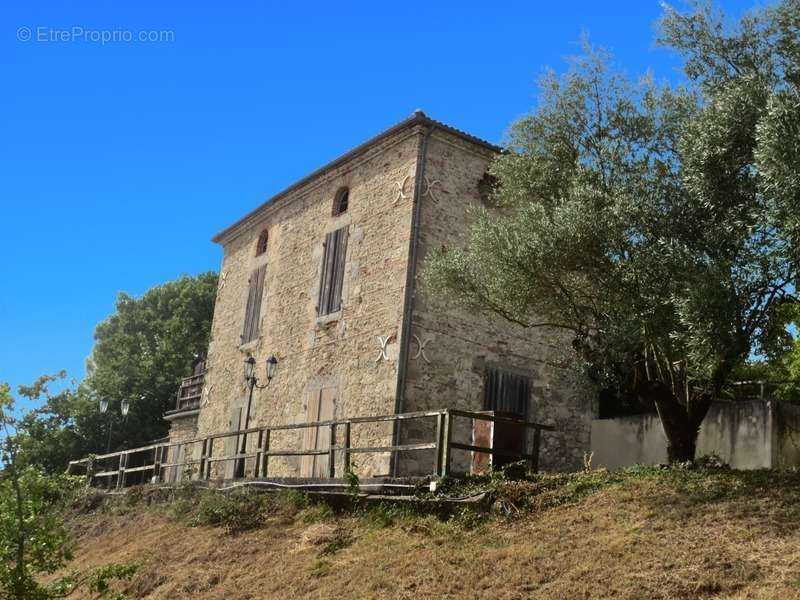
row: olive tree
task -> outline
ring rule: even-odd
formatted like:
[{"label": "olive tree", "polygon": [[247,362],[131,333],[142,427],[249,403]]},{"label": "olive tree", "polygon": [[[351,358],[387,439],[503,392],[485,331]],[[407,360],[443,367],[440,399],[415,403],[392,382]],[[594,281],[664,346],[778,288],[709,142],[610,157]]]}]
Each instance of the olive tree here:
[{"label": "olive tree", "polygon": [[788,341],[778,307],[792,298],[797,271],[798,137],[787,140],[782,133],[797,126],[797,88],[791,65],[797,66],[797,0],[749,17],[731,29],[710,6],[697,5],[686,15],[667,7],[661,26],[661,41],[686,55],[687,84],[680,86],[656,85],[648,76],[634,82],[613,69],[606,54],[588,49],[562,77],[550,72],[541,79],[541,99],[536,109],[510,127],[505,152],[493,162],[495,208],[476,208],[467,246],[442,248],[428,256],[423,279],[433,292],[455,294],[468,305],[500,316],[522,327],[560,329],[571,341],[571,354],[563,359],[581,367],[595,382],[622,385],[656,408],[668,440],[670,461],[693,460],[698,429],[712,402],[722,393],[736,367],[751,355]]}]

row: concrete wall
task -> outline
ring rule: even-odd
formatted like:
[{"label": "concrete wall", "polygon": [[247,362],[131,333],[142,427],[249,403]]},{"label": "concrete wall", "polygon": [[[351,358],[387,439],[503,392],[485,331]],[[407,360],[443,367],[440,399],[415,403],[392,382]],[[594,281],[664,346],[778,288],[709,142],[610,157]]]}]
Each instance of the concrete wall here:
[{"label": "concrete wall", "polygon": [[[337,389],[335,417],[388,414],[394,413],[397,378],[398,336],[402,323],[411,218],[412,195],[420,131],[414,127],[382,141],[338,167],[325,172],[263,210],[245,231],[226,241],[208,355],[205,394],[198,425],[199,436],[232,430],[232,410],[245,404],[247,392],[243,375],[243,362],[249,353],[257,360],[257,374],[264,383],[264,362],[273,353],[279,360],[275,377],[268,389],[255,391],[251,412],[250,426],[306,422],[309,397],[322,388]],[[325,233],[344,226],[349,228],[342,311],[319,321],[315,312]],[[250,272],[266,260],[267,268],[258,340],[244,346],[240,345]],[[377,427],[355,426],[352,445],[389,445],[392,427]],[[388,455],[359,457],[360,473],[366,476],[388,474]],[[270,459],[270,475],[299,476],[300,458]],[[302,432],[276,433],[271,440],[273,449],[302,447]],[[342,185],[350,187],[348,211],[339,217],[331,217],[333,197]],[[266,255],[255,257],[256,240],[264,227],[270,232]],[[396,182],[406,178],[407,198],[397,199]],[[385,358],[381,358],[379,337],[388,338]],[[218,452],[228,448],[230,441],[216,446]]]},{"label": "concrete wall", "polygon": [[[714,403],[701,426],[698,442],[697,456],[714,453],[735,469],[753,469],[800,465],[800,438],[800,410],[796,407],[770,402],[753,401],[732,403]],[[666,440],[658,415],[642,415],[613,419],[593,420],[591,446],[594,453],[592,466],[612,469],[635,464],[657,464],[666,462]]]},{"label": "concrete wall", "polygon": [[776,454],[774,466],[779,467],[800,466],[800,407],[783,403],[777,403],[773,416],[774,437],[773,446]]},{"label": "concrete wall", "polygon": [[[529,419],[557,426],[558,433],[544,433],[542,441],[541,467],[548,470],[578,468],[589,445],[590,421],[590,393],[565,375],[564,370],[553,366],[564,344],[564,338],[546,329],[528,330],[499,318],[492,318],[456,307],[447,299],[433,296],[418,286],[413,301],[411,346],[403,408],[406,412],[448,407],[469,410],[482,410],[484,376],[487,367],[496,367],[521,373],[531,378],[533,387]],[[469,208],[481,205],[478,184],[493,157],[491,151],[467,143],[446,132],[435,131],[428,144],[424,176],[431,185],[431,192],[421,198],[420,233],[417,271],[422,271],[427,252],[442,246],[460,245],[467,241],[470,222]],[[405,439],[412,441],[433,441],[432,423],[425,427],[416,424],[412,426],[405,425]],[[433,456],[416,453],[405,458],[405,469],[427,469]],[[469,443],[472,423],[466,419],[457,419],[454,440]],[[454,468],[467,469],[469,457],[466,451],[454,451]],[[424,343],[424,355],[419,350]]]}]

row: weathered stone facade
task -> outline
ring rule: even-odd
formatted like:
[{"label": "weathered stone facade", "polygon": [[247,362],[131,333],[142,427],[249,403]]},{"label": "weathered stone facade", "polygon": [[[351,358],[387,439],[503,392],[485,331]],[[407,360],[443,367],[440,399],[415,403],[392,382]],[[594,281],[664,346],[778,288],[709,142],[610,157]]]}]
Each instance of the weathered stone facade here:
[{"label": "weathered stone facade", "polygon": [[[418,113],[284,191],[214,238],[224,249],[202,401],[197,422],[198,437],[237,429],[248,392],[242,365],[248,355],[255,357],[260,384],[265,382],[265,360],[273,354],[278,360],[276,374],[267,388],[254,390],[249,423],[250,427],[309,422],[309,400],[320,397],[320,389],[335,399],[332,410],[335,418],[376,415],[449,407],[481,410],[484,366],[495,365],[526,373],[534,381],[531,418],[558,426],[559,434],[545,435],[542,464],[551,468],[576,468],[589,444],[590,419],[589,396],[578,386],[557,383],[548,360],[557,341],[544,331],[529,331],[453,308],[444,300],[427,296],[415,283],[428,249],[465,239],[469,205],[479,202],[478,183],[497,148]],[[326,234],[344,226],[348,234],[340,311],[318,319],[316,309]],[[244,346],[241,341],[251,273],[266,264],[258,337]],[[352,446],[390,445],[396,434],[407,440],[423,433],[409,428],[396,433],[389,424],[353,427]],[[390,474],[389,455],[357,455],[357,471],[364,477]],[[300,457],[272,457],[269,474],[288,476],[306,475]],[[272,448],[302,448],[303,432],[277,432],[271,440]],[[415,461],[402,457],[398,464],[401,471],[430,471],[429,456]],[[332,200],[343,187],[349,188],[348,208],[342,215],[332,216]],[[266,252],[256,257],[257,239],[266,228],[268,239]]]},{"label": "weathered stone facade", "polygon": [[171,442],[183,442],[197,438],[197,417],[200,411],[193,410],[166,417],[164,418],[170,422],[170,428],[169,437]]},{"label": "weathered stone facade", "polygon": [[[533,385],[527,417],[531,420],[555,426],[558,433],[547,433],[542,438],[541,466],[546,469],[571,469],[581,467],[584,452],[588,449],[591,424],[590,396],[587,387],[569,379],[564,370],[553,365],[565,340],[554,332],[542,329],[528,330],[499,318],[491,318],[455,307],[446,298],[436,297],[417,287],[412,299],[412,349],[401,410],[410,411],[447,407],[473,411],[483,410],[483,379],[487,367],[495,367],[522,374],[530,378]],[[426,149],[423,177],[431,186],[431,193],[421,200],[419,247],[416,263],[417,272],[422,269],[427,251],[443,246],[458,245],[466,241],[469,224],[469,207],[482,204],[478,184],[494,154],[451,133],[433,131]],[[455,439],[468,444],[471,433],[470,423],[463,419],[456,422]],[[465,466],[468,459],[465,451],[454,453],[454,464]],[[425,461],[418,468],[424,468],[433,457],[414,458]],[[425,356],[417,350],[424,344]],[[430,439],[430,431],[421,435]]]}]

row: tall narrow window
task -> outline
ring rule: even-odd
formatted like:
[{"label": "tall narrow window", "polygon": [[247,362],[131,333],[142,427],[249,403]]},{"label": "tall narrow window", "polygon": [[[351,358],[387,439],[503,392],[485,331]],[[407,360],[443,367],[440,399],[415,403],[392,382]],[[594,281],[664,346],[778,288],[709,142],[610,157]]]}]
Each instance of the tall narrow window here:
[{"label": "tall narrow window", "polygon": [[512,414],[523,418],[527,416],[531,385],[529,377],[493,368],[489,368],[486,373],[484,385],[484,410],[490,410]]},{"label": "tall narrow window", "polygon": [[260,318],[262,299],[266,269],[266,265],[263,265],[252,272],[248,284],[248,293],[243,330],[241,338],[242,343],[247,343],[254,340],[259,336]]},{"label": "tall narrow window", "polygon": [[256,251],[255,255],[259,256],[265,253],[267,249],[268,241],[268,232],[265,228],[260,234],[257,241]]},{"label": "tall narrow window", "polygon": [[345,259],[347,249],[348,227],[343,227],[326,235],[321,273],[317,310],[317,316],[324,316],[336,312],[341,309]]},{"label": "tall narrow window", "polygon": [[334,198],[332,212],[332,216],[337,216],[346,212],[348,208],[349,190],[346,186],[338,190]]}]

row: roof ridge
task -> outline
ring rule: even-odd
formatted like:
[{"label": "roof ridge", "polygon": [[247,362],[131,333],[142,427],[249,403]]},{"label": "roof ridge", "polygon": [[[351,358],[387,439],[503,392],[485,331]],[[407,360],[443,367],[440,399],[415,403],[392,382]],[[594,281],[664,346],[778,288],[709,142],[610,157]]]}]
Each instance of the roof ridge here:
[{"label": "roof ridge", "polygon": [[254,209],[212,237],[212,241],[220,243],[276,200],[301,187],[313,179],[330,170],[361,153],[377,143],[413,125],[421,124],[446,131],[470,142],[481,146],[494,152],[502,151],[501,147],[461,130],[431,118],[423,110],[418,108],[407,118],[384,130],[298,180],[287,187],[272,195]]}]

